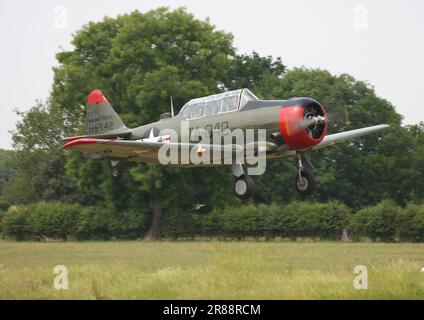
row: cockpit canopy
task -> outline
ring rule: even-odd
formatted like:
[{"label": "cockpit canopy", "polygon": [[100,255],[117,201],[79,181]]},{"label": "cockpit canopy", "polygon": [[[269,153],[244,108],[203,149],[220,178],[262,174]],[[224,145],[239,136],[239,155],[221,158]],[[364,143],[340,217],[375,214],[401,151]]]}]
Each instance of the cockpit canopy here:
[{"label": "cockpit canopy", "polygon": [[186,103],[180,111],[181,117],[186,120],[201,118],[207,116],[224,113],[237,111],[241,109],[250,101],[259,99],[247,88],[231,91],[230,91],[205,97],[193,99]]}]

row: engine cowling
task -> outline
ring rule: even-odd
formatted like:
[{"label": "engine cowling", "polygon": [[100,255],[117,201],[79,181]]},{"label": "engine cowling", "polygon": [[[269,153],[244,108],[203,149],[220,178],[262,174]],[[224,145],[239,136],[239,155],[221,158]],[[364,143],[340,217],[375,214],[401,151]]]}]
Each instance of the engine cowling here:
[{"label": "engine cowling", "polygon": [[280,132],[286,145],[291,149],[308,149],[320,143],[323,139],[325,137],[328,125],[324,108],[319,103],[311,103],[305,106],[282,106],[279,113],[279,122]]}]

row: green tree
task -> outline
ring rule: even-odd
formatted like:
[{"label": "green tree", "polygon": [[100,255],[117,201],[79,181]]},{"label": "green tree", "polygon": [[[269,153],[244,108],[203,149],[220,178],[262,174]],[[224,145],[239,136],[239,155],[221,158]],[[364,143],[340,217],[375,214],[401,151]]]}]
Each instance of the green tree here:
[{"label": "green tree", "polygon": [[[94,88],[101,88],[129,127],[136,126],[157,120],[162,112],[169,110],[169,97],[173,95],[176,106],[181,106],[191,98],[216,92],[218,86],[225,77],[229,62],[229,57],[234,55],[231,35],[217,30],[207,21],[197,20],[183,9],[172,11],[165,8],[161,8],[143,14],[137,11],[127,15],[120,16],[115,19],[107,18],[100,22],[87,24],[75,36],[73,42],[76,49],[58,54],[60,66],[55,69],[55,78],[52,97],[55,104],[62,107],[67,118],[72,120],[75,128],[81,128],[83,114],[80,107],[89,91]],[[176,202],[171,199],[178,199],[178,204],[182,207],[189,207],[200,201],[205,203],[210,199],[223,197],[219,195],[200,200],[203,194],[213,194],[218,184],[225,183],[222,179],[221,169],[217,169],[213,179],[199,179],[202,175],[180,173],[178,169],[141,165],[133,167],[121,182],[112,182],[107,168],[107,164],[84,159],[80,155],[70,154],[67,166],[68,173],[74,180],[77,186],[96,201],[107,201],[113,208],[132,207],[142,208],[149,206],[153,211],[152,227],[149,233],[154,238],[160,237],[160,213],[162,208]],[[138,199],[126,196],[131,193],[136,194]],[[232,193],[228,191],[224,193],[226,200]],[[210,183],[207,187],[204,180]]]},{"label": "green tree", "polygon": [[64,167],[66,159],[61,150],[61,140],[68,125],[62,116],[61,110],[53,105],[51,101],[44,103],[39,102],[27,112],[17,112],[20,118],[13,133],[13,144],[15,151],[11,153],[5,165],[16,173],[4,186],[2,198],[11,204],[27,204],[39,201],[46,201],[61,200],[69,202],[73,202],[77,196],[75,187],[72,182],[65,176]]},{"label": "green tree", "polygon": [[13,151],[11,150],[4,150],[0,149],[0,197],[1,199],[2,192],[4,187],[7,182],[13,178],[15,174],[15,170],[10,167],[10,162],[13,156]]},{"label": "green tree", "polygon": [[[311,152],[307,155],[311,160],[318,183],[318,189],[311,199],[320,201],[339,200],[352,207],[360,207],[380,201],[398,190],[398,185],[391,176],[388,180],[387,172],[393,172],[402,168],[400,162],[404,162],[406,155],[396,148],[398,138],[392,139],[394,135],[402,137],[403,149],[411,147],[416,142],[406,141],[405,133],[409,130],[400,127],[401,116],[396,112],[392,104],[376,95],[373,88],[365,82],[357,81],[351,76],[344,74],[336,76],[324,70],[314,69],[296,68],[285,73],[281,79],[275,80],[278,84],[272,85],[267,90],[267,98],[287,98],[299,96],[307,96],[315,99],[322,103],[327,112],[329,123],[328,134],[368,126],[384,123],[390,124],[393,128],[382,133],[353,140],[351,142]],[[293,188],[296,172],[296,167],[292,161],[267,162],[267,172],[261,177],[256,178],[259,193],[255,196],[257,201],[288,201],[299,198]],[[418,190],[413,184],[401,193],[405,200],[409,200],[405,193],[412,195],[412,188],[417,194]],[[395,200],[399,203],[403,200],[399,197]],[[416,136],[422,136],[422,132],[418,132]],[[422,150],[416,152],[423,155]]]},{"label": "green tree", "polygon": [[262,57],[254,51],[251,55],[237,55],[230,60],[228,72],[223,84],[230,90],[234,90],[242,88],[249,88],[259,95],[260,95],[267,99],[277,85],[278,88],[280,80],[286,72],[286,68],[280,57],[274,58],[270,56]]}]

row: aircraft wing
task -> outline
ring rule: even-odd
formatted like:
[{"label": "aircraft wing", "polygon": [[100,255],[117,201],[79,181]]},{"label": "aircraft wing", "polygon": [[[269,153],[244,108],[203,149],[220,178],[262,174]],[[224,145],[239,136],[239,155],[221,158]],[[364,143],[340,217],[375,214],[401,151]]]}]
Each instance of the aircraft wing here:
[{"label": "aircraft wing", "polygon": [[[64,145],[64,148],[82,152],[92,156],[121,161],[130,160],[151,163],[159,163],[158,157],[158,153],[161,147],[166,146],[168,150],[178,150],[179,155],[181,151],[192,151],[194,147],[197,153],[204,154],[208,159],[212,159],[212,152],[217,151],[224,152],[224,157],[220,160],[225,161],[225,157],[233,157],[239,152],[243,152],[243,147],[235,144],[227,145],[217,145],[197,143],[183,143],[152,141],[133,140],[111,139],[105,139],[83,138],[75,137],[74,140],[68,139],[69,142]],[[381,131],[391,126],[384,124],[334,134],[326,136],[319,144],[312,148],[312,150],[318,149],[329,146],[359,137]]]},{"label": "aircraft wing", "polygon": [[389,128],[391,126],[386,124],[381,124],[383,125],[379,125],[368,127],[347,131],[329,135],[325,136],[325,138],[319,144],[312,148],[312,150],[318,149],[329,146],[346,141],[351,139],[378,132],[385,129]]},{"label": "aircraft wing", "polygon": [[209,157],[207,154],[216,151],[224,151],[224,155],[228,154],[229,157],[233,157],[237,152],[241,152],[244,150],[241,146],[233,144],[231,145],[216,145],[197,143],[199,144],[191,143],[157,142],[137,140],[103,139],[82,138],[70,141],[63,146],[64,148],[73,150],[110,159],[123,161],[127,160],[140,161],[151,163],[159,163],[158,154],[160,148],[166,146],[167,150],[190,151],[194,148],[195,151]]}]

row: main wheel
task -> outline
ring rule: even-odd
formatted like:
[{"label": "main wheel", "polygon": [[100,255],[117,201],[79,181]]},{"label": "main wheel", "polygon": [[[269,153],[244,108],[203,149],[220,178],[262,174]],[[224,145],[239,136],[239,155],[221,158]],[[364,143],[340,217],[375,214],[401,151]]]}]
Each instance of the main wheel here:
[{"label": "main wheel", "polygon": [[113,178],[117,179],[121,176],[121,172],[118,166],[116,166],[112,168],[112,174]]},{"label": "main wheel", "polygon": [[248,199],[253,196],[254,190],[254,184],[253,179],[249,176],[245,174],[244,174],[235,179],[234,186],[234,191],[236,195],[239,199],[244,200]]},{"label": "main wheel", "polygon": [[299,192],[301,196],[307,196],[313,193],[316,187],[316,180],[314,176],[310,171],[306,170],[302,170],[300,173],[300,178],[298,174],[296,177],[296,188],[298,192]]}]

